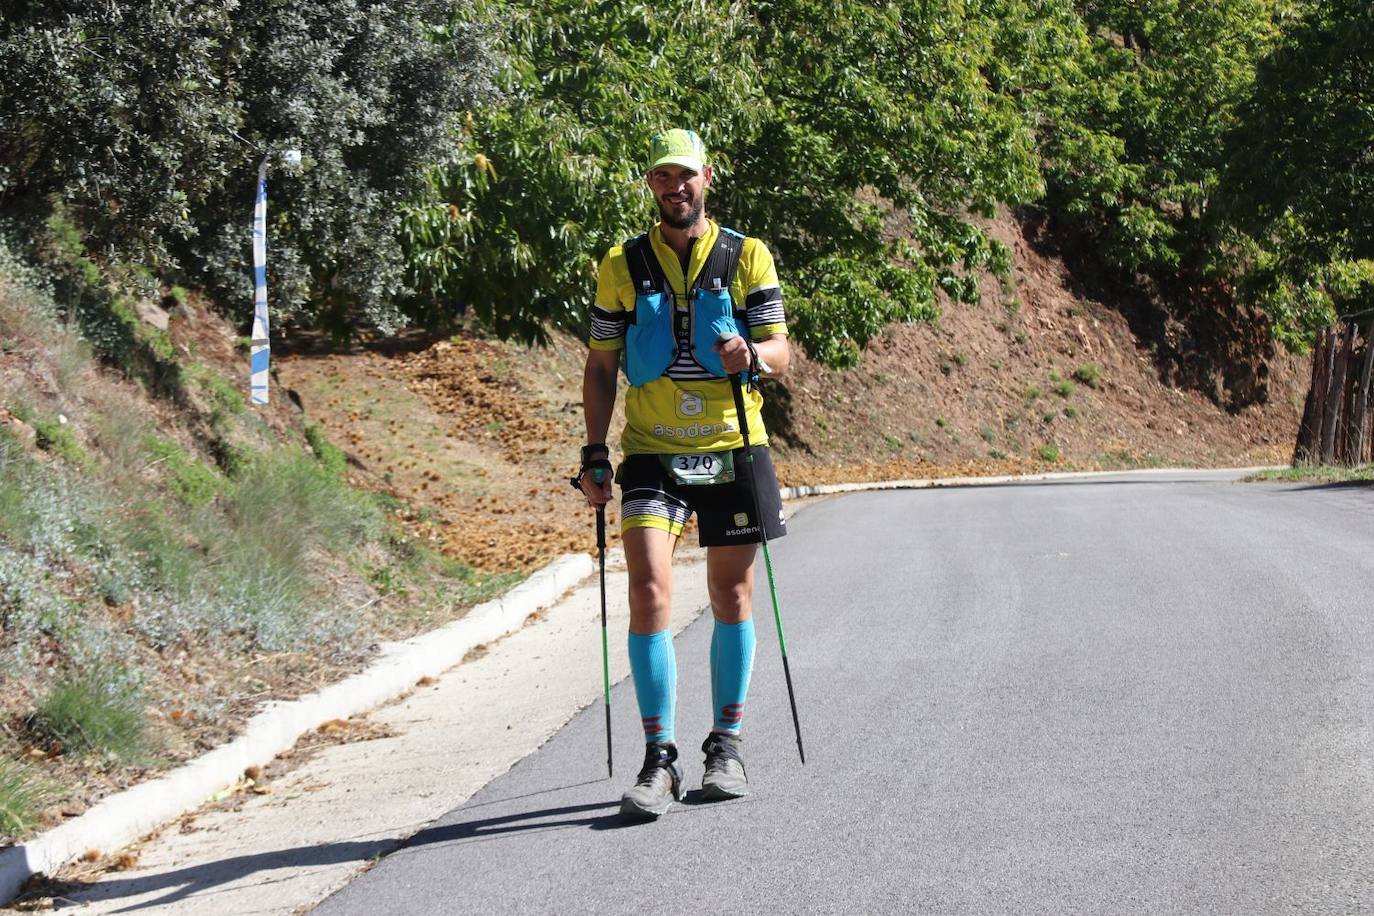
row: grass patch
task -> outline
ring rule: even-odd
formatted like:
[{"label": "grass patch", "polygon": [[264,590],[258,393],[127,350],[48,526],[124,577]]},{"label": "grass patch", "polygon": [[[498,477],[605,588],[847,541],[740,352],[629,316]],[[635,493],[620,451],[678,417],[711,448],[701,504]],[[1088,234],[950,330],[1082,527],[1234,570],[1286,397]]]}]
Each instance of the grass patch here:
[{"label": "grass patch", "polygon": [[44,417],[24,411],[15,410],[15,415],[32,427],[35,433],[35,444],[41,449],[60,457],[75,467],[83,469],[89,468],[91,463],[90,457],[77,441],[70,427],[60,417]]},{"label": "grass patch", "polygon": [[332,475],[341,478],[345,476],[347,467],[347,461],[344,452],[330,442],[320,427],[314,424],[308,424],[304,431],[305,437],[313,453],[324,469]]},{"label": "grass patch", "polygon": [[1036,449],[1036,454],[1039,459],[1051,463],[1058,463],[1061,459],[1062,455],[1060,450],[1057,446],[1051,445],[1041,445]]},{"label": "grass patch", "polygon": [[988,451],[988,456],[995,460],[1004,460],[1008,458],[1008,454],[1002,450],[993,448]]},{"label": "grass patch", "polygon": [[904,443],[897,437],[890,434],[884,434],[884,442],[887,449],[892,452],[900,451],[904,447]]},{"label": "grass patch", "polygon": [[983,426],[979,428],[979,434],[986,442],[991,443],[996,440],[996,432],[991,426]]},{"label": "grass patch", "polygon": [[99,753],[125,761],[143,753],[148,748],[147,723],[140,690],[120,668],[94,668],[66,677],[54,684],[40,702],[32,718],[31,727],[36,735],[60,744],[64,753],[81,754]]},{"label": "grass patch", "polygon": [[1101,380],[1101,369],[1096,364],[1088,363],[1079,366],[1072,372],[1072,378],[1083,384],[1095,389],[1099,387]]},{"label": "grass patch", "polygon": [[52,787],[20,762],[0,757],[0,837],[17,837],[38,825],[40,808],[52,798]]},{"label": "grass patch", "polygon": [[1035,385],[1031,385],[1026,388],[1024,392],[1024,397],[1026,401],[1032,402],[1041,397],[1042,393],[1041,389]]},{"label": "grass patch", "polygon": [[153,457],[153,463],[159,465],[165,473],[169,488],[186,504],[193,507],[202,506],[214,499],[224,489],[224,481],[211,467],[192,457],[175,442],[152,435],[146,441],[146,448]]},{"label": "grass patch", "polygon": [[185,369],[186,378],[202,392],[210,404],[212,412],[217,411],[233,416],[245,414],[249,406],[242,394],[218,372],[202,364],[193,364]]},{"label": "grass patch", "polygon": [[1332,483],[1345,482],[1374,482],[1374,463],[1352,467],[1342,467],[1323,465],[1301,465],[1287,468],[1262,470],[1243,479],[1248,482],[1267,481],[1294,481]]},{"label": "grass patch", "polygon": [[1079,415],[1079,411],[1074,406],[1066,406],[1063,411],[1064,416],[1069,419],[1074,419]]}]

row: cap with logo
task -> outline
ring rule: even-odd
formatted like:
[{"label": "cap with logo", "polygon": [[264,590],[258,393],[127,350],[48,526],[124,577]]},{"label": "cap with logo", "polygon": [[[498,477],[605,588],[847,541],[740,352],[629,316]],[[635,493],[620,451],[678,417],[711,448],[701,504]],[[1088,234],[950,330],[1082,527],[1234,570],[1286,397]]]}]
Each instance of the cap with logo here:
[{"label": "cap with logo", "polygon": [[649,171],[663,165],[674,164],[700,172],[704,171],[706,160],[706,151],[702,140],[695,131],[680,129],[671,129],[657,134],[652,138]]}]

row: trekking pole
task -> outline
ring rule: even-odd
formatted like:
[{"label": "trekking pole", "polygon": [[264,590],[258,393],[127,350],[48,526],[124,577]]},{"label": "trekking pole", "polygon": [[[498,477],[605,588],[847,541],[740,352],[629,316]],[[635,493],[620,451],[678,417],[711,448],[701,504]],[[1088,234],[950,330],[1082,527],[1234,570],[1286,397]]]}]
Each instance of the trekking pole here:
[{"label": "trekking pole", "polygon": [[[596,529],[599,564],[601,625],[601,639],[603,663],[603,697],[605,716],[608,777],[613,776],[613,764],[609,667],[606,582],[606,565],[605,504],[596,506]],[[591,470],[594,482],[601,484],[606,480],[606,468],[594,466]],[[580,476],[571,479],[572,486],[581,492]]]},{"label": "trekking pole", "polygon": [[[745,459],[748,469],[755,516],[757,520],[781,655],[800,760],[805,765],[804,750],[791,674],[767,537],[765,521],[761,509],[753,456],[749,439],[749,432],[743,394],[743,373],[737,373],[730,376],[732,391],[744,445]],[[722,334],[721,341],[727,340],[732,335]]]},{"label": "trekking pole", "polygon": [[[610,691],[608,645],[606,587],[606,567],[605,506],[600,504],[597,508],[597,542],[599,557],[602,653],[603,659],[603,692],[606,732],[608,777],[613,776]],[[604,477],[604,471],[598,469],[593,471],[594,479]]]}]

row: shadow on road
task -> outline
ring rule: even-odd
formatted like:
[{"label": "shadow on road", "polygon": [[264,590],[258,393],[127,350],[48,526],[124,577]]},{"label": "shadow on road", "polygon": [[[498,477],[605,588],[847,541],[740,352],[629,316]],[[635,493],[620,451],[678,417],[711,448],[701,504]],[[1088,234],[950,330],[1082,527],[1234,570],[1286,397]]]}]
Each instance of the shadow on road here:
[{"label": "shadow on road", "polygon": [[[156,874],[125,878],[109,878],[96,882],[75,881],[46,883],[41,895],[54,897],[56,910],[81,907],[95,901],[115,900],[167,890],[162,896],[132,904],[114,912],[131,912],[165,906],[190,897],[216,893],[215,888],[235,883],[254,875],[287,869],[295,870],[352,862],[376,862],[398,850],[438,844],[451,844],[522,832],[584,827],[594,830],[612,830],[636,825],[619,817],[617,800],[546,808],[480,818],[426,828],[408,838],[393,837],[295,847],[229,858]],[[528,798],[587,785],[582,783],[474,805],[479,807]],[[272,883],[271,879],[263,878],[260,883]]]}]

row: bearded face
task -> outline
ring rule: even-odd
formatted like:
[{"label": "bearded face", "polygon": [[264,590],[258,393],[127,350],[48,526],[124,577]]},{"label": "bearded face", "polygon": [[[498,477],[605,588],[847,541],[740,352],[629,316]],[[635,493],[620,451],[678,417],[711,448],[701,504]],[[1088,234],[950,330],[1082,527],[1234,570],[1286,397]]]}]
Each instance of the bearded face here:
[{"label": "bearded face", "polygon": [[664,165],[654,169],[646,176],[659,208],[662,221],[671,227],[682,230],[690,229],[701,220],[704,210],[704,192],[710,181],[710,167],[700,173],[685,167],[674,165]]}]

